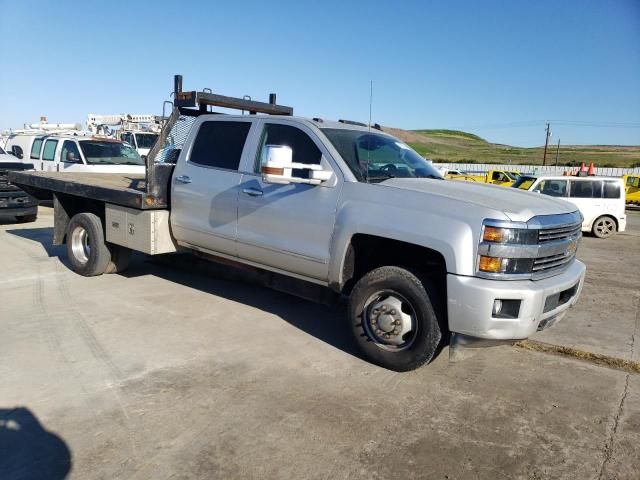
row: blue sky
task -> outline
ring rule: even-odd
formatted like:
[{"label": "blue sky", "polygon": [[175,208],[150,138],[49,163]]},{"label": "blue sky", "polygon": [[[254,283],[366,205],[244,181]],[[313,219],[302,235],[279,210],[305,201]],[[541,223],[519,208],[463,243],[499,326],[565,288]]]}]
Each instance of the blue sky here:
[{"label": "blue sky", "polygon": [[551,119],[554,143],[559,136],[564,144],[640,144],[640,0],[428,1],[180,1],[137,1],[119,2],[0,0],[0,34],[3,70],[0,76],[0,130],[36,121],[43,114],[52,122],[85,122],[87,113],[159,113],[171,90],[173,73],[184,74],[185,89],[211,88],[220,94],[266,99],[269,92],[277,92],[279,102],[293,106],[297,115],[368,120],[369,82],[374,87],[373,121],[402,128],[461,128],[499,143],[532,146],[544,143],[544,122]]}]

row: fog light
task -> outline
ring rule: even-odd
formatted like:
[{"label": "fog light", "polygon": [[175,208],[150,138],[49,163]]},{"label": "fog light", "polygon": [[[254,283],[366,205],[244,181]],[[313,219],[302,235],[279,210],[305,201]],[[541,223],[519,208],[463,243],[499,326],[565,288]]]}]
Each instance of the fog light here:
[{"label": "fog light", "polygon": [[495,316],[496,316],[501,312],[502,308],[502,300],[498,299],[495,299],[493,304],[492,315]]}]

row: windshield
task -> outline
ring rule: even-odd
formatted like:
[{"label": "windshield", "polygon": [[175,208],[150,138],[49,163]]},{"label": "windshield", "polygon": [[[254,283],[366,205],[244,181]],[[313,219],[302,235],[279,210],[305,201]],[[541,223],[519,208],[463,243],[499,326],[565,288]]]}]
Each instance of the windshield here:
[{"label": "windshield", "polygon": [[158,134],[146,133],[136,133],[135,135],[136,139],[137,147],[144,149],[151,149],[154,145],[158,137]]},{"label": "windshield", "polygon": [[518,175],[514,172],[505,171],[504,173],[513,181],[517,180],[519,177],[519,175]]},{"label": "windshield", "polygon": [[439,171],[407,145],[392,137],[376,133],[370,133],[356,130],[336,129],[325,128],[323,132],[343,158],[358,180],[374,182],[392,178],[432,178],[439,179],[443,178]]},{"label": "windshield", "polygon": [[529,190],[531,186],[532,186],[536,179],[535,177],[520,176],[515,182],[512,186],[513,188],[517,188],[525,190]]},{"label": "windshield", "polygon": [[116,164],[139,165],[144,165],[144,162],[138,153],[131,147],[122,143],[113,141],[87,140],[79,142],[83,154],[88,164]]}]

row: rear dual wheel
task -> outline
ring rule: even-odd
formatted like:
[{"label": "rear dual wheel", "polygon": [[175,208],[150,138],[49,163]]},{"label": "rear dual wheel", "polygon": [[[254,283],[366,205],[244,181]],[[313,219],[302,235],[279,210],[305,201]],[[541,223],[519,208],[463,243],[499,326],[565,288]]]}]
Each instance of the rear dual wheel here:
[{"label": "rear dual wheel", "polygon": [[82,276],[96,276],[105,273],[116,273],[124,270],[128,266],[130,255],[130,250],[124,247],[106,243],[102,223],[99,217],[94,214],[85,212],[76,215],[70,220],[67,231],[66,241],[68,258],[74,271]]}]

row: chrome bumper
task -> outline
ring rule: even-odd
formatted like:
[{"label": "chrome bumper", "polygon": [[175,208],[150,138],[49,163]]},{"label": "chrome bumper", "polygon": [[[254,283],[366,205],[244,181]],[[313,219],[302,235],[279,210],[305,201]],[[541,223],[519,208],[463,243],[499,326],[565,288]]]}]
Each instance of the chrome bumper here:
[{"label": "chrome bumper", "polygon": [[[546,328],[562,318],[568,308],[575,304],[582,290],[586,270],[583,263],[576,260],[562,273],[542,280],[534,281],[528,280],[514,281],[489,280],[476,277],[447,275],[448,316],[449,327],[452,332],[479,338],[498,340],[522,339],[527,338],[539,329]],[[506,318],[492,315],[492,311],[495,299],[520,301],[520,307],[516,318]]]}]

